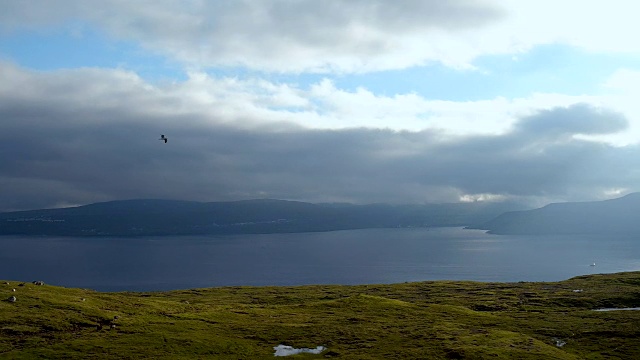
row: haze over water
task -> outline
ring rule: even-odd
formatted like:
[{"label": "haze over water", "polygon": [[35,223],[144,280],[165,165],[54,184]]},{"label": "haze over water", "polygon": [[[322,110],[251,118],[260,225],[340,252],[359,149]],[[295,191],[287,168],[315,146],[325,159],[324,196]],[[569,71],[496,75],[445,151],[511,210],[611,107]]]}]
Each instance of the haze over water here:
[{"label": "haze over water", "polygon": [[555,281],[586,274],[640,270],[640,246],[633,237],[573,236],[510,236],[486,234],[482,231],[457,228],[412,228],[408,229],[369,229],[314,233],[277,234],[198,237],[194,236],[127,238],[0,237],[0,278],[24,281],[42,280],[51,285],[88,288],[104,291],[152,291],[203,287],[326,284],[367,284],[435,280],[465,280],[511,282],[520,281]]}]

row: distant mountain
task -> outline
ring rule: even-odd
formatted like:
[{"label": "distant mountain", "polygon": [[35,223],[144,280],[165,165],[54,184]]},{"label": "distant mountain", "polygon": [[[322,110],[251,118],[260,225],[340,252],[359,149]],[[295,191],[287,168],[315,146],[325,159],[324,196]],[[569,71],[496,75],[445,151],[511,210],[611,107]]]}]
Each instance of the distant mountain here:
[{"label": "distant mountain", "polygon": [[514,211],[505,213],[475,228],[487,230],[495,234],[510,234],[535,235],[558,234],[614,234],[619,233],[640,234],[640,193],[634,193],[620,198],[602,201],[586,202],[553,203],[538,209],[523,211]]},{"label": "distant mountain", "polygon": [[316,204],[292,201],[274,200],[255,200],[228,202],[200,202],[165,200],[126,200],[98,203],[76,207],[0,213],[0,235],[103,236],[195,235],[204,234],[280,233],[325,231],[364,228],[446,226],[465,226],[484,222],[506,211],[524,208],[513,203],[464,203],[421,205],[401,205],[395,206],[383,204],[358,205],[346,204]]}]

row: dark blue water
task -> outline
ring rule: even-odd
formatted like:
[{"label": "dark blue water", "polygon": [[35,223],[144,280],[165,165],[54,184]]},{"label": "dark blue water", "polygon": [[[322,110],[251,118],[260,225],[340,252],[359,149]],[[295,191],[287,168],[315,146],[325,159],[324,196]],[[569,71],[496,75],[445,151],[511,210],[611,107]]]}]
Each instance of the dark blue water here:
[{"label": "dark blue water", "polygon": [[49,284],[109,291],[133,290],[144,291],[239,285],[367,284],[447,279],[508,282],[519,281],[554,281],[585,274],[640,270],[640,242],[630,237],[576,236],[502,236],[486,234],[482,231],[453,228],[371,229],[316,233],[252,235],[207,237],[91,238],[64,238],[0,237],[0,279],[28,281],[42,280]]}]

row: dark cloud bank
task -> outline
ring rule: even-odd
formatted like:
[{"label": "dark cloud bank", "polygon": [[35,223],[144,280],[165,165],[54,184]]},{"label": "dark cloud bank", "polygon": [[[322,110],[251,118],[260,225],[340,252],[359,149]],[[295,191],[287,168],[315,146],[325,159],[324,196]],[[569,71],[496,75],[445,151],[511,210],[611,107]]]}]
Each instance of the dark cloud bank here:
[{"label": "dark cloud bank", "polygon": [[[103,74],[89,72],[80,77],[56,75],[28,74],[4,67],[3,77],[19,82],[21,86],[0,85],[0,211],[60,206],[118,199],[153,198],[211,201],[257,198],[277,198],[316,202],[345,201],[360,203],[386,202],[395,203],[456,202],[461,195],[487,193],[532,200],[587,200],[600,197],[605,189],[620,188],[637,191],[639,149],[633,145],[619,148],[578,139],[573,135],[609,133],[624,129],[628,122],[619,114],[581,104],[543,111],[518,121],[511,131],[503,135],[444,138],[436,131],[409,132],[363,129],[333,131],[308,129],[280,124],[275,129],[268,126],[239,129],[231,123],[217,123],[214,116],[195,112],[165,110],[180,105],[180,99],[139,87]],[[161,132],[169,136],[168,144],[157,140]]]}]

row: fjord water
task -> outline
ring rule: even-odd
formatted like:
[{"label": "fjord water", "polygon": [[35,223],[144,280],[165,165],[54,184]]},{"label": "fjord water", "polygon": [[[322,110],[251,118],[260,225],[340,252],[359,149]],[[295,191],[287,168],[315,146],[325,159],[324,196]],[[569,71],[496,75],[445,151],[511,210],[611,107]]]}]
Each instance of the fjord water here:
[{"label": "fjord water", "polygon": [[555,281],[586,274],[640,270],[640,243],[634,237],[576,236],[508,236],[487,234],[483,231],[458,228],[401,228],[397,229],[371,229],[310,233],[219,236],[200,236],[117,238],[0,237],[0,278],[23,281],[42,280],[49,284],[70,287],[90,288],[102,291],[148,291],[223,286],[258,285],[358,284],[393,283],[430,280],[465,280],[511,282],[520,281]]}]

